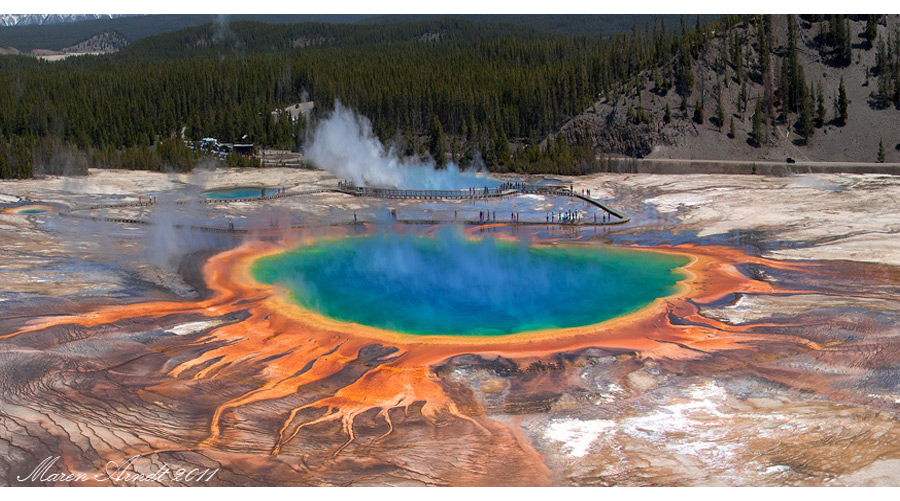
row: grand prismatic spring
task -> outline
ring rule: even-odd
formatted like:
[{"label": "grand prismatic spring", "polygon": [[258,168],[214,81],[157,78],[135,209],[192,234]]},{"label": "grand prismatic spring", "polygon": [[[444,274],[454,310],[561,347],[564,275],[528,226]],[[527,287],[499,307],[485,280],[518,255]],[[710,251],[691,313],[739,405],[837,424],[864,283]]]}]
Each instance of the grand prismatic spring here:
[{"label": "grand prismatic spring", "polygon": [[388,235],[350,238],[304,246],[292,251],[260,260],[253,268],[253,276],[260,282],[282,286],[299,305],[328,317],[411,334],[497,336],[526,331],[596,324],[641,308],[658,298],[672,294],[680,277],[675,268],[687,264],[689,258],[642,251],[580,246],[535,247],[486,239],[470,241],[448,234],[433,238]]},{"label": "grand prismatic spring", "polygon": [[[0,183],[0,431],[0,479],[14,485],[898,485],[900,454],[898,343],[900,260],[892,211],[900,194],[898,178],[871,174],[781,176],[606,174],[554,179],[466,174],[485,183],[468,189],[441,185],[410,191],[364,191],[347,184],[356,171],[348,164],[332,172],[278,168],[198,170],[191,174],[93,171],[85,178],[54,178]],[[392,178],[390,169],[360,179]]]}]

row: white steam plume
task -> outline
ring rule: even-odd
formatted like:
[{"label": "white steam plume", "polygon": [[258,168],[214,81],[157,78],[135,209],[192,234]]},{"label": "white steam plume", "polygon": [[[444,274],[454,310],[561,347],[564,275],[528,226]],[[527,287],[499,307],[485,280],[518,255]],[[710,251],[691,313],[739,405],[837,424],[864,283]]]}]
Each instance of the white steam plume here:
[{"label": "white steam plume", "polygon": [[411,159],[401,159],[393,149],[387,149],[372,132],[372,122],[336,101],[334,111],[317,126],[306,149],[307,158],[315,165],[357,185],[387,188],[445,190],[486,187],[496,187],[499,183],[479,173],[471,171],[461,171],[457,165],[451,162],[446,169],[436,169],[433,162],[421,163]]}]

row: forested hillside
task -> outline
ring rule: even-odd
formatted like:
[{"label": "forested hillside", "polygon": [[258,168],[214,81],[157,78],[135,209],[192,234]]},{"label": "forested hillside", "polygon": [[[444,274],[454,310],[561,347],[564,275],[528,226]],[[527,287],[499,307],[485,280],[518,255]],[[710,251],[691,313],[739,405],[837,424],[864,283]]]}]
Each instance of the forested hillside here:
[{"label": "forested hillside", "polygon": [[764,15],[727,19],[719,30],[706,30],[701,50],[691,54],[682,50],[671,65],[651,66],[599,99],[562,127],[558,140],[573,143],[586,139],[597,151],[655,158],[746,159],[870,162],[900,162],[900,17],[892,15],[812,15],[806,16]]},{"label": "forested hillside", "polygon": [[[416,145],[429,144],[439,162],[451,158],[465,164],[480,153],[491,168],[565,169],[573,171],[592,161],[591,145],[581,142],[512,155],[513,145],[534,145],[599,97],[615,91],[646,68],[669,65],[675,56],[698,54],[708,39],[706,33],[729,20],[724,18],[694,29],[668,30],[661,21],[612,37],[552,36],[517,26],[446,19],[409,23],[364,26],[317,24],[275,26],[249,22],[208,25],[144,39],[115,54],[75,57],[54,64],[20,56],[0,57],[0,143],[19,158],[50,140],[84,156],[84,164],[95,166],[154,168],[159,143],[182,135],[195,139],[210,135],[229,142],[247,135],[259,145],[287,147],[303,139],[302,122],[292,127],[272,114],[272,110],[306,99],[316,100],[316,113],[325,113],[337,98],[371,119],[382,140],[398,140],[416,154]],[[4,175],[30,175],[29,169],[10,167]]]},{"label": "forested hillside", "polygon": [[[0,47],[12,47],[23,53],[36,49],[61,50],[103,32],[118,32],[131,42],[151,36],[180,30],[208,23],[227,23],[250,21],[271,24],[325,23],[336,24],[396,24],[435,20],[449,16],[404,14],[388,15],[345,14],[326,15],[304,14],[249,14],[227,15],[201,14],[180,14],[176,15],[147,15],[97,19],[45,25],[15,26],[0,26]],[[515,25],[555,35],[611,35],[655,22],[656,16],[650,15],[533,15],[496,14],[492,15],[455,15],[451,17],[482,23]],[[658,18],[670,27],[678,27],[679,15],[663,15]],[[695,20],[689,19],[689,24]]]}]

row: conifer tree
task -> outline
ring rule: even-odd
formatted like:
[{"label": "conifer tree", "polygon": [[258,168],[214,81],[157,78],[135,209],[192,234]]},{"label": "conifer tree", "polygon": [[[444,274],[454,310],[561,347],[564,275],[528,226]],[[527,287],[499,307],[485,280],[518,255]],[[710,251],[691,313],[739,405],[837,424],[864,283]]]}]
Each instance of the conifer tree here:
[{"label": "conifer tree", "polygon": [[811,95],[811,91],[804,86],[804,90],[802,94],[799,116],[797,122],[797,133],[803,138],[804,142],[808,142],[809,138],[813,135],[815,129],[813,121],[813,107]]},{"label": "conifer tree", "polygon": [[680,52],[675,75],[675,84],[676,92],[683,97],[687,97],[691,94],[694,81],[692,66],[692,59],[689,50],[685,44]]},{"label": "conifer tree", "polygon": [[845,30],[844,28],[845,35],[844,42],[841,48],[842,60],[847,67],[852,61],[852,34],[850,29],[849,20],[845,20]]},{"label": "conifer tree", "polygon": [[763,112],[760,100],[757,96],[755,110],[752,119],[752,127],[750,135],[751,142],[754,146],[759,147],[761,146],[764,140],[763,125]]},{"label": "conifer tree", "polygon": [[436,114],[432,119],[429,142],[429,151],[434,159],[438,167],[441,168],[446,165],[446,160],[445,155],[446,151],[445,140],[445,135],[440,121]]},{"label": "conifer tree", "polygon": [[720,132],[724,125],[724,110],[722,102],[722,93],[721,86],[718,85],[716,95],[717,93],[716,114],[716,124]]},{"label": "conifer tree", "polygon": [[758,57],[759,59],[757,64],[760,74],[764,75],[769,72],[770,66],[770,49],[768,27],[770,23],[770,19],[769,16],[763,16],[762,19],[757,21],[757,37]]},{"label": "conifer tree", "polygon": [[848,118],[848,100],[844,83],[843,79],[841,76],[839,87],[839,93],[837,101],[837,110],[838,120],[841,125],[846,125]]},{"label": "conifer tree", "polygon": [[880,164],[885,162],[885,151],[883,141],[883,139],[880,139],[878,149],[877,156],[877,160]]},{"label": "conifer tree", "polygon": [[508,139],[503,129],[501,127],[496,133],[493,142],[493,147],[497,164],[503,166],[508,164],[511,153]]},{"label": "conifer tree", "polygon": [[867,20],[864,32],[864,37],[867,43],[867,48],[870,49],[873,47],[873,43],[877,37],[877,16],[873,14],[867,15]]},{"label": "conifer tree", "polygon": [[698,124],[703,124],[704,120],[703,101],[698,99],[695,105],[693,117],[693,121]]},{"label": "conifer tree", "polygon": [[742,118],[745,111],[746,111],[746,107],[748,99],[747,87],[746,81],[742,83],[740,92],[738,96],[738,100],[737,107]]},{"label": "conifer tree", "polygon": [[816,99],[817,103],[816,118],[816,127],[820,128],[824,126],[826,115],[826,111],[824,103],[824,95],[821,81],[818,86]]}]

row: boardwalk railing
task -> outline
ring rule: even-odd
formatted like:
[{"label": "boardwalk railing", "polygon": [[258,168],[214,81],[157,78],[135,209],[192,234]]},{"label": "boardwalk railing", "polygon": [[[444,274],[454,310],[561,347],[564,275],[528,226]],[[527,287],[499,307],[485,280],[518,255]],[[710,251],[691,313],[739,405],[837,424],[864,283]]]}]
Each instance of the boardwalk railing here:
[{"label": "boardwalk railing", "polygon": [[[273,194],[247,198],[183,200],[167,202],[176,205],[184,205],[196,203],[210,204],[261,201],[328,192],[342,193],[354,196],[398,199],[443,200],[473,200],[504,197],[523,193],[578,198],[608,213],[611,217],[603,221],[550,221],[551,224],[594,226],[620,225],[629,222],[629,218],[594,199],[575,192],[567,187],[556,185],[546,185],[540,186],[517,183],[506,183],[500,187],[488,188],[474,188],[458,190],[410,190],[358,187],[342,182],[335,188],[318,188],[301,191],[279,191]],[[143,219],[123,217],[94,216],[75,213],[85,211],[153,206],[159,203],[155,197],[146,197],[146,201],[103,204],[68,208],[59,212],[59,215],[87,220],[111,222],[138,225],[150,225],[153,223]],[[245,233],[244,229],[175,225],[176,228],[187,228],[205,231],[228,233]],[[437,220],[415,219],[401,222],[435,224],[441,222]],[[528,221],[516,221],[515,224],[534,225],[542,225],[547,223]],[[474,220],[472,221],[458,221],[467,224],[485,224],[491,220]]]},{"label": "boardwalk railing", "polygon": [[360,187],[344,185],[340,185],[337,191],[355,196],[397,199],[477,199],[501,197],[516,193],[514,189],[492,188],[475,188],[459,190],[412,190]]},{"label": "boardwalk railing", "polygon": [[573,191],[563,186],[555,185],[544,185],[544,186],[517,184],[491,188],[475,188],[459,190],[412,190],[359,187],[344,183],[340,183],[336,191],[350,195],[394,199],[479,199],[504,197],[521,193],[578,198],[601,209],[624,223],[629,221],[623,214],[610,208],[596,200]]}]

